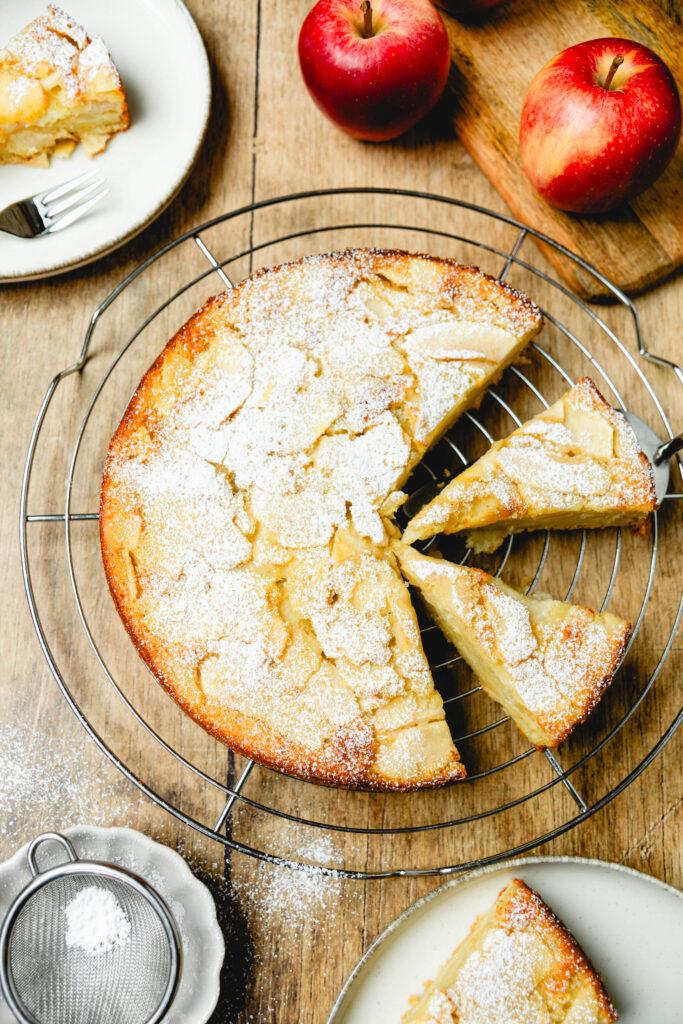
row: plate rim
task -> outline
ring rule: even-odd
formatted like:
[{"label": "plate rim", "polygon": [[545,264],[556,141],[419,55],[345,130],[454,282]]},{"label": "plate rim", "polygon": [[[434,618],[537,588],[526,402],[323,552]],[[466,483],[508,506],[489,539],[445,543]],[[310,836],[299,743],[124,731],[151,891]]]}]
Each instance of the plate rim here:
[{"label": "plate rim", "polygon": [[683,901],[683,891],[663,881],[655,876],[620,863],[571,855],[510,858],[500,862],[479,867],[450,878],[441,885],[419,898],[407,907],[384,928],[356,964],[344,983],[326,1019],[325,1024],[335,1024],[350,990],[357,978],[384,942],[406,919],[447,890],[479,877],[519,866],[545,864],[578,864],[592,867],[605,868],[630,875],[653,884],[679,899]]},{"label": "plate rim", "polygon": [[25,273],[0,275],[0,284],[9,284],[27,282],[45,279],[76,270],[107,256],[138,236],[168,208],[186,183],[195,165],[205,138],[211,111],[212,93],[211,68],[205,43],[197,25],[190,11],[182,0],[162,0],[163,3],[173,5],[184,19],[190,34],[194,39],[199,62],[202,67],[204,83],[203,105],[194,142],[187,160],[177,180],[171,187],[167,194],[160,199],[152,212],[131,228],[110,242],[96,248],[81,258],[54,263],[51,267]]}]

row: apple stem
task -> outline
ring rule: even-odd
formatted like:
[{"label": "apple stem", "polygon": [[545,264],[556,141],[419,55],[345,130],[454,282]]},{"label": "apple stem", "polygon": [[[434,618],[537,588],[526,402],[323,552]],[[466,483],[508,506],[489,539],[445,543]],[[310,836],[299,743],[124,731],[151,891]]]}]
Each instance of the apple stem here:
[{"label": "apple stem", "polygon": [[620,54],[615,56],[613,60],[605,81],[604,86],[605,90],[609,90],[614,76],[617,70],[624,61],[624,56]]},{"label": "apple stem", "polygon": [[363,31],[364,38],[369,38],[373,36],[373,15],[371,3],[367,0],[363,0],[360,6],[360,8],[364,18]]}]

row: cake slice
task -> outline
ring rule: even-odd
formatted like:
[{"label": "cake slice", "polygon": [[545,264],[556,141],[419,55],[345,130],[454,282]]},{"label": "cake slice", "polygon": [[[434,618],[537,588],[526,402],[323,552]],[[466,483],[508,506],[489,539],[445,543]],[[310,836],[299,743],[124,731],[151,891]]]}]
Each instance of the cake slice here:
[{"label": "cake slice", "polygon": [[58,7],[49,5],[44,13],[32,21],[0,51],[0,163],[26,163],[47,167],[51,155],[67,156],[80,141],[89,157],[102,151],[112,134],[127,129],[129,122],[126,97],[119,74],[101,38],[90,39],[85,29]]},{"label": "cake slice", "polygon": [[539,748],[556,747],[592,711],[610,682],[622,658],[631,630],[629,623],[608,612],[596,613],[590,609],[545,597],[528,597],[479,569],[454,564],[439,558],[427,557],[404,545],[396,546],[403,575],[418,588],[446,637],[453,643],[480,680],[484,690],[501,705],[525,735]]},{"label": "cake slice", "polygon": [[623,416],[607,403],[591,379],[586,376],[552,406],[527,422],[509,436],[494,443],[489,450],[448,485],[410,521],[403,537],[407,544],[440,533],[466,532],[468,544],[476,551],[494,551],[509,534],[528,530],[589,528],[628,525],[644,528],[648,514],[657,507],[651,463],[638,445],[634,432]]},{"label": "cake slice", "polygon": [[403,1024],[607,1024],[619,1018],[600,978],[572,935],[539,896],[522,881],[514,879],[499,895],[494,905],[475,922],[467,938],[462,942],[412,1009],[403,1019]]}]

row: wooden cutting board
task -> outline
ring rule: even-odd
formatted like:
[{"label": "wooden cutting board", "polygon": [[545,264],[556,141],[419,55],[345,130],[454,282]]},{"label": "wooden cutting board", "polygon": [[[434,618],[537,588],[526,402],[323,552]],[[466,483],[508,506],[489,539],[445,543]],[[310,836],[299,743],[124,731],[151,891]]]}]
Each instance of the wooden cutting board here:
[{"label": "wooden cutting board", "polygon": [[[523,173],[519,157],[518,130],[524,94],[536,71],[560,50],[589,39],[610,36],[632,39],[652,48],[669,66],[679,86],[683,89],[683,31],[650,0],[511,0],[467,23],[445,13],[453,62],[450,85],[454,98],[454,127],[465,146],[506,201],[515,217],[563,244],[587,260],[625,292],[634,294],[664,279],[683,263],[683,143],[663,176],[641,196],[616,212],[598,217],[582,217],[555,210],[536,194]],[[572,288],[584,298],[602,298],[608,293],[597,280],[555,250],[539,243],[550,261]]]}]

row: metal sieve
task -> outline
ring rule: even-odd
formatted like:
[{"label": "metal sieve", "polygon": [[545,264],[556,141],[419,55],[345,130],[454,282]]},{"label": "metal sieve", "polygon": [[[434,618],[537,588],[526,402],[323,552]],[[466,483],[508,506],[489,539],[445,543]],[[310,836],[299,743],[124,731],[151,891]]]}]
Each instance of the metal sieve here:
[{"label": "metal sieve", "polygon": [[[162,1019],[174,998],[181,970],[181,943],[177,926],[166,903],[145,880],[119,866],[79,859],[69,839],[57,833],[45,833],[31,842],[26,856],[32,879],[10,906],[0,933],[0,986],[9,1006],[21,1024],[154,1024]],[[89,924],[87,909],[94,893],[85,890],[95,890],[96,898],[115,911],[116,919],[122,926],[119,936],[97,943],[97,921],[91,947],[72,931],[75,912],[84,906],[80,923],[86,930]],[[35,854],[40,845],[49,841],[60,843],[69,860],[40,872]]]}]

